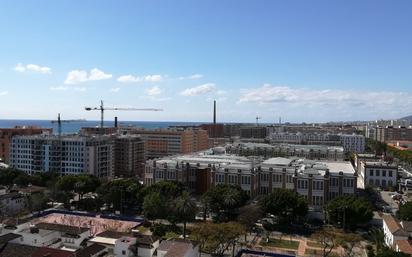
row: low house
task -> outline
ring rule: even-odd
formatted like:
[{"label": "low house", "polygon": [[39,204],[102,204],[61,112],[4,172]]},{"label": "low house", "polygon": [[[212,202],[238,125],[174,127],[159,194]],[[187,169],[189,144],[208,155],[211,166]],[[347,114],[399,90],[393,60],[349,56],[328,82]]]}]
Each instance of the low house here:
[{"label": "low house", "polygon": [[395,240],[395,245],[394,247],[396,252],[402,252],[407,254],[412,255],[412,246],[411,241],[407,240],[397,240],[396,242]]},{"label": "low house", "polygon": [[193,242],[189,240],[179,239],[170,239],[172,240],[168,240],[162,241],[157,249],[157,257],[198,257],[200,253],[198,245],[194,244]]},{"label": "low house", "polygon": [[[388,247],[395,249],[395,242],[402,240],[407,240],[412,232],[405,229],[410,229],[409,226],[409,222],[405,223],[399,222],[391,215],[386,215],[386,214],[382,216],[383,220],[383,227],[385,243]],[[406,225],[408,226],[403,227],[402,224]]]},{"label": "low house", "polygon": [[10,215],[11,214],[16,214],[18,213],[25,208],[26,204],[26,201],[23,195],[17,192],[14,192],[10,193],[0,194],[0,212],[6,213]]}]

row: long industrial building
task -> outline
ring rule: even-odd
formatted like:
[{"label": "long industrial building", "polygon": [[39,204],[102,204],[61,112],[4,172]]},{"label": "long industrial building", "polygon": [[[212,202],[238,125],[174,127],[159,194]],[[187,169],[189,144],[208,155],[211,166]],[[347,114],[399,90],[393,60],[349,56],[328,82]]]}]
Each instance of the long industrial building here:
[{"label": "long industrial building", "polygon": [[182,155],[154,160],[150,160],[146,162],[144,183],[148,185],[164,180],[179,181],[183,183],[194,193],[201,194],[208,190],[212,185],[224,184],[238,185],[252,197],[268,194],[275,188],[285,188],[293,190],[306,198],[310,206],[317,210],[321,209],[326,202],[338,196],[354,194],[357,187],[355,170],[349,162],[339,161],[317,161],[298,158],[271,158],[263,161],[257,158],[250,158],[224,153],[224,147],[210,151],[189,155]]}]

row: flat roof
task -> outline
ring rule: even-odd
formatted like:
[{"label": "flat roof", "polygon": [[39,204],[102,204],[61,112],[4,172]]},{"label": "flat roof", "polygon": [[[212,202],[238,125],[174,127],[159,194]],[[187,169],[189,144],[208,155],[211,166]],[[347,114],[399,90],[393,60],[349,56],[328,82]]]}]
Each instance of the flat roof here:
[{"label": "flat roof", "polygon": [[262,165],[269,165],[286,166],[290,166],[290,165],[294,160],[289,158],[277,157],[275,158],[271,158],[262,162]]},{"label": "flat roof", "polygon": [[115,243],[117,239],[112,238],[102,237],[97,236],[89,240],[89,242],[96,243],[98,243],[108,245],[115,245]]},{"label": "flat roof", "polygon": [[354,174],[355,172],[355,171],[351,163],[349,162],[322,162],[320,163],[325,164],[328,169],[332,172],[341,172],[349,174]]}]

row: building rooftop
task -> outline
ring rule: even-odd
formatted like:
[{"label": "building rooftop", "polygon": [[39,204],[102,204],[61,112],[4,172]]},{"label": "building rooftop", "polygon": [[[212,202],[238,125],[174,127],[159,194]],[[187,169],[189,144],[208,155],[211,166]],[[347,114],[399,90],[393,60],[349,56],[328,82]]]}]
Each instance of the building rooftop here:
[{"label": "building rooftop", "polygon": [[388,215],[386,214],[382,217],[384,222],[387,226],[390,232],[395,235],[400,236],[404,236],[408,237],[408,233],[404,231],[400,225],[395,218],[391,215]]},{"label": "building rooftop", "polygon": [[289,158],[277,157],[275,158],[271,158],[267,160],[265,160],[262,164],[262,165],[273,166],[273,165],[278,166],[290,166],[294,159]]},{"label": "building rooftop", "polygon": [[106,245],[110,245],[114,246],[116,242],[116,240],[119,240],[114,238],[102,237],[97,236],[89,240],[89,242],[94,243],[102,244]]},{"label": "building rooftop", "polygon": [[93,243],[95,244],[91,244],[91,245],[77,251],[76,252],[76,257],[90,257],[94,256],[99,253],[105,250],[107,248],[104,246],[99,244]]},{"label": "building rooftop", "polygon": [[173,239],[171,240],[162,241],[162,242],[157,249],[157,251],[163,251],[167,252],[164,257],[180,257],[185,256],[185,255],[192,247],[192,242],[188,240],[178,239]]},{"label": "building rooftop", "polygon": [[38,229],[48,230],[53,231],[57,231],[65,233],[74,235],[78,235],[88,231],[91,229],[84,227],[79,227],[66,225],[49,223],[39,223],[35,225]]},{"label": "building rooftop", "polygon": [[51,248],[46,247],[43,247],[39,248],[35,251],[32,253],[31,257],[46,257],[44,256],[51,257],[75,257],[75,255],[73,252],[67,251]]},{"label": "building rooftop", "polygon": [[6,234],[5,234],[1,236],[0,237],[0,245],[7,243],[15,239],[22,237],[23,236],[16,234],[12,233],[8,233]]},{"label": "building rooftop", "polygon": [[31,246],[18,244],[14,243],[9,243],[4,246],[4,247],[0,252],[0,257],[27,257],[32,256],[33,253],[38,250],[38,247]]},{"label": "building rooftop", "polygon": [[405,239],[406,240],[396,240],[395,243],[398,247],[400,251],[407,254],[412,255],[412,246],[410,241]]}]

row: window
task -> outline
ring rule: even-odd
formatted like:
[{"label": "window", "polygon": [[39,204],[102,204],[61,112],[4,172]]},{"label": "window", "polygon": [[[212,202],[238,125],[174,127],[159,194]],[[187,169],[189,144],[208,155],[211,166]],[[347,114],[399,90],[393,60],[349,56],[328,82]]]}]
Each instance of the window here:
[{"label": "window", "polygon": [[333,187],[337,187],[338,185],[338,180],[339,182],[338,178],[331,178],[331,186]]},{"label": "window", "polygon": [[313,190],[323,190],[323,181],[313,181]]},{"label": "window", "polygon": [[344,179],[343,182],[343,186],[346,187],[353,187],[354,185],[354,180],[352,179]]},{"label": "window", "polygon": [[388,176],[391,177],[393,176],[393,172],[391,170],[387,172],[389,173]]},{"label": "window", "polygon": [[382,176],[385,177],[386,177],[386,170],[382,170]]},{"label": "window", "polygon": [[376,176],[380,176],[380,170],[376,170]]},{"label": "window", "polygon": [[122,255],[126,255],[126,251],[124,250],[122,250]]},{"label": "window", "polygon": [[250,180],[251,182],[250,176],[241,176],[241,184],[248,185],[250,185]]},{"label": "window", "polygon": [[298,188],[301,189],[307,189],[308,187],[308,181],[306,180],[298,180]]},{"label": "window", "polygon": [[370,170],[369,175],[371,176],[375,175],[373,173],[373,170]]},{"label": "window", "polygon": [[282,175],[280,174],[274,174],[273,177],[273,182],[278,183],[282,182]]}]

